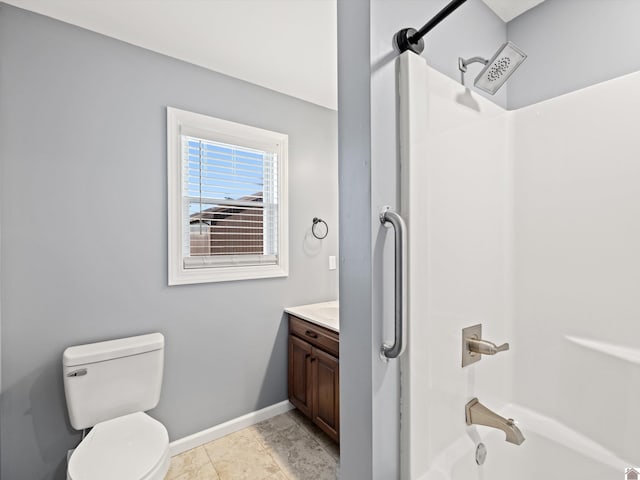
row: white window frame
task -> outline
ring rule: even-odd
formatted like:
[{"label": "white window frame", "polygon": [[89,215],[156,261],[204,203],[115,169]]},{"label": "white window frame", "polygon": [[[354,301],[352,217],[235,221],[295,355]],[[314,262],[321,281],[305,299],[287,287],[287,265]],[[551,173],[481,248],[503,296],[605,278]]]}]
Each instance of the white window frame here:
[{"label": "white window frame", "polygon": [[[288,160],[288,135],[216,118],[167,106],[167,163],[168,185],[168,285],[175,285],[282,277],[288,276],[288,192],[287,186]],[[250,265],[216,266],[214,262],[199,268],[184,268],[183,237],[184,214],[183,201],[182,134],[220,142],[255,148],[263,148],[267,146],[278,154],[278,232],[277,237],[278,247],[276,264]]]}]

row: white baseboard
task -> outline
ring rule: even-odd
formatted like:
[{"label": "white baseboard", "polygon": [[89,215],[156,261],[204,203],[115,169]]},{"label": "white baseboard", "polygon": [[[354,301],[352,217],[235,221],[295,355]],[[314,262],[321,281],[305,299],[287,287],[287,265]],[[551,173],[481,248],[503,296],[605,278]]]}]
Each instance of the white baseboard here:
[{"label": "white baseboard", "polygon": [[202,445],[255,424],[293,409],[295,407],[287,400],[256,411],[252,412],[242,416],[171,442],[169,447],[171,456],[174,456]]}]

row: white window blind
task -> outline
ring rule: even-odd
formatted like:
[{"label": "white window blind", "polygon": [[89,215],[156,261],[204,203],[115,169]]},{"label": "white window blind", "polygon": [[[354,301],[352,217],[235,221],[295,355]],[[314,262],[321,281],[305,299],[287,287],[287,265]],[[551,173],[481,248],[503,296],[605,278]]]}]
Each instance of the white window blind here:
[{"label": "white window blind", "polygon": [[181,134],[183,194],[183,256],[184,268],[189,269],[221,266],[262,265],[276,264],[278,260],[278,152],[257,149]]},{"label": "white window blind", "polygon": [[288,135],[172,107],[167,107],[168,247],[168,284],[173,285],[283,277],[288,276],[288,206],[287,183]]}]

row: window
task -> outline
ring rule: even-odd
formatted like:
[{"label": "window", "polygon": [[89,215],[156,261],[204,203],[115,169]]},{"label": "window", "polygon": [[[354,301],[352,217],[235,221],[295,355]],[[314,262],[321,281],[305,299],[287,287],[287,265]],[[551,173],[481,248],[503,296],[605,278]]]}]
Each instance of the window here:
[{"label": "window", "polygon": [[287,135],[167,107],[168,151],[169,285],[287,276],[288,272],[286,175],[287,171]]}]

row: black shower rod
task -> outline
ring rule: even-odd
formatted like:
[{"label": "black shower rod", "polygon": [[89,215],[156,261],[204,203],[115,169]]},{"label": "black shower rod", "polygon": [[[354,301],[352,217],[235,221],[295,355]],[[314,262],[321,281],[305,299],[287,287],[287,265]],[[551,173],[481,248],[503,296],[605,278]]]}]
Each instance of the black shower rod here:
[{"label": "black shower rod", "polygon": [[396,33],[394,37],[394,43],[401,53],[407,50],[411,50],[415,53],[420,54],[424,49],[424,42],[422,38],[430,31],[468,0],[453,0],[447,5],[422,27],[418,30],[411,28],[405,28]]}]

